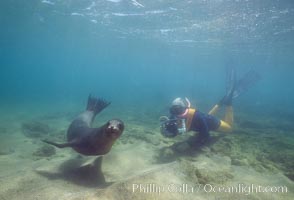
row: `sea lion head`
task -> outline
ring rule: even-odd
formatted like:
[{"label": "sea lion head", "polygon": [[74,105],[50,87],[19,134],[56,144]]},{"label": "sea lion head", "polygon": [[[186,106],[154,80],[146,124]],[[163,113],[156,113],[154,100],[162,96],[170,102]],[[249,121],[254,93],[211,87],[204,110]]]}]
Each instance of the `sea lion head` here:
[{"label": "sea lion head", "polygon": [[122,133],[124,129],[124,124],[121,120],[117,119],[113,119],[111,120],[106,123],[105,130],[106,136],[112,138],[112,139],[116,139],[121,136]]}]

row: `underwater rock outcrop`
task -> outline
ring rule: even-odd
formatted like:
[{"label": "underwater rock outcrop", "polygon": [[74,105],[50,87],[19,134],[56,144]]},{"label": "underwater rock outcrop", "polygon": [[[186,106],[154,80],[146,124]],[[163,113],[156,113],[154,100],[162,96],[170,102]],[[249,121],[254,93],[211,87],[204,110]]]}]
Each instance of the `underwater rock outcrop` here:
[{"label": "underwater rock outcrop", "polygon": [[136,139],[137,140],[140,140],[151,144],[155,146],[157,146],[160,144],[160,140],[158,136],[158,135],[155,134],[155,132],[151,131],[147,129],[147,130],[142,127],[137,127],[135,126],[128,129],[126,134],[123,135],[120,140],[124,144],[130,143],[134,143]]},{"label": "underwater rock outcrop", "polygon": [[33,122],[29,122],[23,123],[21,129],[22,129],[22,133],[27,137],[32,138],[40,138],[47,135],[50,131],[50,127],[46,124],[36,121],[31,121]]},{"label": "underwater rock outcrop", "polygon": [[206,184],[210,183],[223,184],[234,177],[233,174],[228,171],[224,170],[220,170],[212,171],[213,170],[200,169],[196,168],[195,173],[198,179],[198,182],[201,184]]},{"label": "underwater rock outcrop", "polygon": [[294,166],[293,162],[294,158],[294,144],[292,136],[284,133],[278,133],[273,130],[269,129],[259,129],[258,131],[255,129],[237,129],[234,134],[227,135],[224,137],[219,139],[219,141],[210,147],[212,152],[221,155],[230,157],[232,161],[232,165],[241,166],[248,166],[253,168],[259,172],[264,172],[268,171],[273,172],[282,171],[289,179],[293,180],[294,170]]},{"label": "underwater rock outcrop", "polygon": [[157,155],[155,159],[157,163],[166,163],[171,162],[177,159],[178,157],[177,153],[171,148],[170,147],[166,147],[162,149],[161,149]]},{"label": "underwater rock outcrop", "polygon": [[0,156],[3,155],[7,155],[11,154],[15,152],[15,150],[11,148],[7,149],[1,149],[0,147]]},{"label": "underwater rock outcrop", "polygon": [[66,136],[67,130],[63,129],[61,130],[59,130],[50,132],[50,139],[49,137],[47,138],[52,140],[53,138],[55,141],[59,141],[61,142],[66,141]]},{"label": "underwater rock outcrop", "polygon": [[249,120],[241,120],[239,119],[237,123],[238,125],[239,126],[243,128],[247,128],[260,129],[264,128],[264,125],[255,121]]},{"label": "underwater rock outcrop", "polygon": [[56,151],[55,148],[49,145],[44,145],[42,146],[36,150],[33,154],[34,156],[43,157],[49,157],[53,155],[55,155]]},{"label": "underwater rock outcrop", "polygon": [[210,155],[209,157],[201,155],[196,159],[194,163],[195,167],[194,172],[198,180],[198,183],[203,184],[213,183],[214,184],[224,184],[228,181],[234,178],[231,162],[231,160],[228,156]]}]

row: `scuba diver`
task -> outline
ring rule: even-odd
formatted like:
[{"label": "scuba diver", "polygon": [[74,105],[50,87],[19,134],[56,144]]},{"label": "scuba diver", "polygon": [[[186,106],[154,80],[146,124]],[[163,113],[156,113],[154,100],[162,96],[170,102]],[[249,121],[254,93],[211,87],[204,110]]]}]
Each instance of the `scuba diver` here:
[{"label": "scuba diver", "polygon": [[[169,110],[171,117],[164,116],[160,117],[161,127],[161,134],[166,137],[174,137],[182,134],[189,131],[194,131],[199,132],[199,143],[202,144],[206,143],[210,139],[209,131],[225,132],[226,133],[232,132],[233,122],[233,108],[232,103],[233,99],[237,97],[245,91],[260,79],[260,75],[256,71],[251,70],[244,76],[240,80],[236,81],[236,74],[234,68],[229,68],[227,75],[227,82],[226,95],[210,110],[208,114],[202,112],[196,109],[191,107],[191,104],[188,98],[177,98],[173,101],[171,106]],[[218,111],[221,107],[225,107],[225,114],[223,119],[219,119],[215,116]]]}]

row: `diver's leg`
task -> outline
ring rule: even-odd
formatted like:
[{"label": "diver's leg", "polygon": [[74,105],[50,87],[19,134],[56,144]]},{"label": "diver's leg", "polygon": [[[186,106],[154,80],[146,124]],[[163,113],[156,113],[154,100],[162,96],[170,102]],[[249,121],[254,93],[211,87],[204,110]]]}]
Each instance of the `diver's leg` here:
[{"label": "diver's leg", "polygon": [[227,133],[232,132],[232,126],[226,122],[222,120],[220,120],[220,125],[216,131],[223,132]]},{"label": "diver's leg", "polygon": [[236,79],[236,75],[235,68],[231,66],[227,67],[226,83],[227,83],[226,89],[226,93],[222,99],[210,110],[208,114],[213,115],[214,115],[218,112],[219,108],[225,105],[226,106],[232,105],[232,99],[235,88]]},{"label": "diver's leg", "polygon": [[209,112],[208,114],[210,115],[214,115],[212,116],[216,115],[216,114],[218,111],[220,107],[219,103],[218,105],[217,103]]},{"label": "diver's leg", "polygon": [[234,121],[233,117],[234,119],[233,111],[233,107],[231,106],[226,106],[225,116],[224,121],[226,122],[231,126],[233,126],[233,121]]},{"label": "diver's leg", "polygon": [[224,132],[230,132],[232,131],[233,123],[233,107],[231,106],[227,106],[226,108],[224,120],[220,120],[220,125],[217,130],[217,131]]}]

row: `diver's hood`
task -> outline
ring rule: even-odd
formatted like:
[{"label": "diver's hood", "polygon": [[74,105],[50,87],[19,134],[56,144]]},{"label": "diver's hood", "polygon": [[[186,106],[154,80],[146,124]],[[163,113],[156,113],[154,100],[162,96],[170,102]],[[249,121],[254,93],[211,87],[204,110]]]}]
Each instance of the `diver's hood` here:
[{"label": "diver's hood", "polygon": [[185,99],[181,98],[177,98],[173,101],[171,106],[170,109],[170,114],[173,115],[178,116],[185,115],[187,111],[188,107],[189,109],[191,105],[189,100],[185,96]]}]

